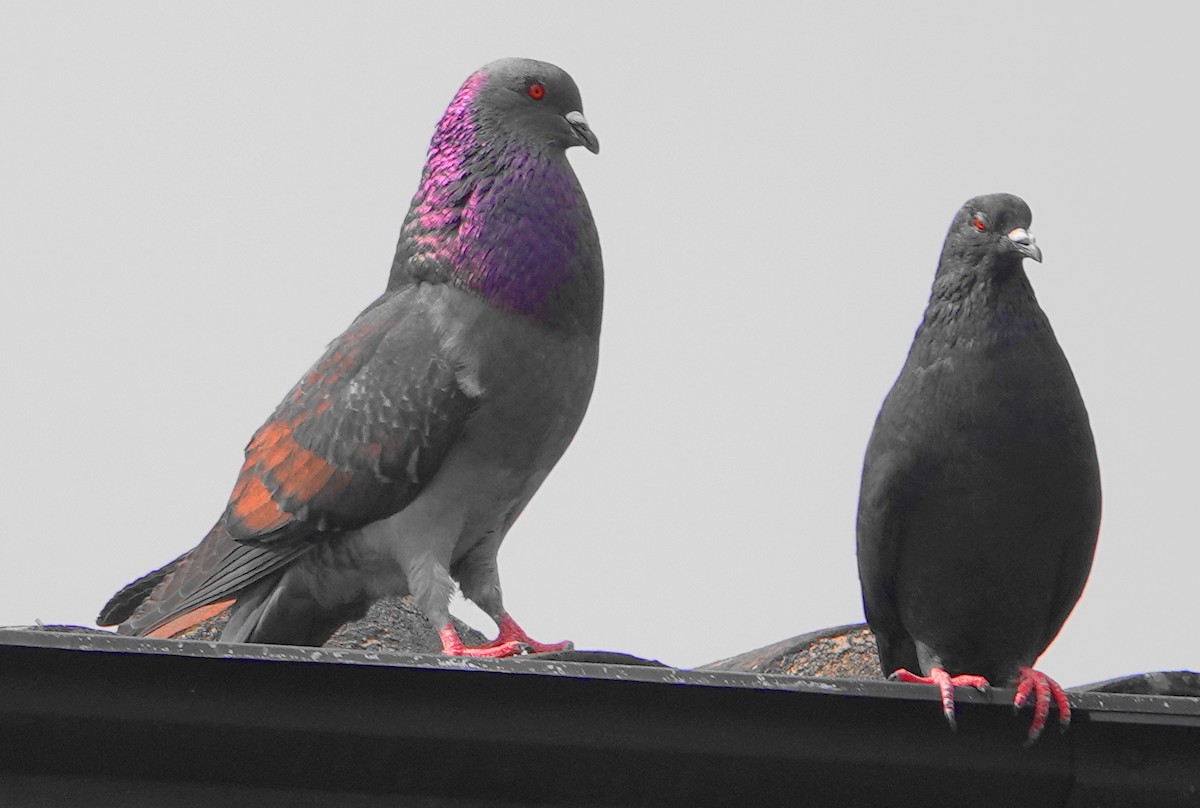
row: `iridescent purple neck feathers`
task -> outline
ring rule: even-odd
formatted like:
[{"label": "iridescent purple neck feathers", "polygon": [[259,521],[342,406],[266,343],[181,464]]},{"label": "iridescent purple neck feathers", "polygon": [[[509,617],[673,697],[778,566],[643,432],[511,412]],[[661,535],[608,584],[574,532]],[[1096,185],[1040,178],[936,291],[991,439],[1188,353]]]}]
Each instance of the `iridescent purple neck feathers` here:
[{"label": "iridescent purple neck feathers", "polygon": [[403,226],[388,288],[422,280],[449,282],[480,295],[488,304],[553,326],[598,329],[602,278],[598,240],[588,204],[562,149],[538,151],[505,135],[476,114],[476,100],[487,76],[483,71],[473,74],[459,90],[436,128],[421,182]]}]

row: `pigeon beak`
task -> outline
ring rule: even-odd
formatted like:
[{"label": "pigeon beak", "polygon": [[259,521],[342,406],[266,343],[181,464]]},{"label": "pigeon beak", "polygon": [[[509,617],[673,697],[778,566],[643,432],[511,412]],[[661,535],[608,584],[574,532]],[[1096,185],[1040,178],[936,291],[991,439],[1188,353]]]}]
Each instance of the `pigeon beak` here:
[{"label": "pigeon beak", "polygon": [[1025,228],[1016,228],[1008,233],[1007,237],[1012,243],[1018,253],[1025,257],[1029,257],[1038,262],[1042,262],[1042,252],[1032,235]]},{"label": "pigeon beak", "polygon": [[599,153],[599,140],[591,129],[583,113],[578,111],[571,111],[564,116],[566,120],[576,135],[578,144],[583,146],[593,153]]}]

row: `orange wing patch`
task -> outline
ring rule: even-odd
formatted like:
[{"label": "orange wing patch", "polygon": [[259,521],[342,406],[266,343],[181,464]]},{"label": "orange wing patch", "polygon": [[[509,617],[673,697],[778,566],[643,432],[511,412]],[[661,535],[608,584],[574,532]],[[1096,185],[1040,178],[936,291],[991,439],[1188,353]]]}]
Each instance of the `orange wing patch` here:
[{"label": "orange wing patch", "polygon": [[255,534],[268,533],[286,525],[302,507],[323,491],[332,480],[339,491],[348,485],[347,475],[338,473],[334,466],[322,457],[300,445],[293,436],[293,429],[303,421],[305,415],[285,421],[281,420],[268,422],[258,431],[247,448],[245,460],[231,498],[231,514],[246,531]]},{"label": "orange wing patch", "polygon": [[232,513],[249,530],[257,534],[279,528],[288,521],[291,515],[282,510],[273,500],[270,492],[253,470],[244,468],[232,495]]},{"label": "orange wing patch", "polygon": [[301,449],[297,446],[296,451],[274,467],[273,475],[278,487],[278,492],[287,498],[306,502],[316,496],[333,475],[334,470],[330,464],[314,453]]},{"label": "orange wing patch", "polygon": [[[336,429],[341,420],[325,417],[336,405],[333,397],[345,376],[356,373],[388,330],[375,327],[383,322],[375,318],[347,331],[291,392],[289,402],[256,432],[246,449],[245,460],[230,499],[228,528],[236,540],[284,538],[283,530],[303,522],[321,532],[346,516],[336,512],[340,498],[348,493],[357,494],[357,503],[385,496],[389,483],[379,469],[385,446],[365,439],[330,435],[327,431]],[[307,426],[318,427],[303,439],[338,443],[326,453],[342,459],[336,462],[303,446],[294,432],[311,419]]]},{"label": "orange wing patch", "polygon": [[231,598],[197,608],[171,620],[161,626],[146,634],[147,637],[170,638],[186,630],[207,619],[219,614],[235,602],[237,598]]}]

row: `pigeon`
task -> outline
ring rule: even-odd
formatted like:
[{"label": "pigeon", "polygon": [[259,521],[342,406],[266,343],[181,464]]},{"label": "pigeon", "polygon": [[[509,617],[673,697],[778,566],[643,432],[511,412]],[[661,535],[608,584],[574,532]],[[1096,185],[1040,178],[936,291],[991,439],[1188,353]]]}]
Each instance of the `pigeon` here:
[{"label": "pigeon", "polygon": [[1024,201],[1007,193],[972,198],[956,213],[946,238],[926,310],[902,370],[879,412],[865,455],[857,519],[857,558],[865,612],[878,643],[882,670],[898,681],[937,684],[946,718],[955,726],[953,687],[1016,686],[1015,709],[1034,701],[1028,743],[1040,736],[1053,700],[1065,729],[1071,712],[1061,686],[1032,666],[1058,633],[1081,594],[1090,571],[1100,525],[1101,497],[1099,468],[1087,412],[1072,371],[1036,298],[1023,266],[1025,257],[1040,262],[1043,254],[1028,229],[1033,215]]},{"label": "pigeon", "polygon": [[[409,594],[438,629],[444,654],[493,657],[566,649],[570,643],[540,643],[530,638],[504,607],[496,556],[506,534],[572,440],[590,400],[597,368],[603,294],[602,250],[588,203],[565,152],[574,145],[596,153],[600,146],[583,113],[580,93],[570,75],[552,64],[526,59],[502,59],[468,76],[437,124],[417,191],[405,218],[385,291],[337,337],[252,437],[226,509],[200,545],[116,593],[96,620],[133,636],[170,637],[227,608],[232,610],[222,641],[316,646],[383,596]],[[456,586],[497,622],[499,637],[481,646],[465,646],[452,625],[447,606]]]}]

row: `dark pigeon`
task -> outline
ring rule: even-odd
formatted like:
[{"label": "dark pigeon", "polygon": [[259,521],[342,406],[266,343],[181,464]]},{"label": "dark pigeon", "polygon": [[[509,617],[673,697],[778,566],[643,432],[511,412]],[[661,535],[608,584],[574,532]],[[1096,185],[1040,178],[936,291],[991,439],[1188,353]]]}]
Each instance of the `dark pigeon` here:
[{"label": "dark pigeon", "polygon": [[883,671],[900,680],[938,684],[947,718],[954,724],[953,686],[1015,685],[1017,708],[1034,698],[1030,741],[1041,733],[1053,698],[1064,726],[1069,723],[1069,704],[1059,685],[1031,666],[1054,639],[1081,594],[1090,570],[1100,522],[1101,494],[1098,464],[1087,412],[1071,370],[1023,269],[1023,259],[1041,260],[1041,251],[1028,231],[1032,212],[1018,196],[996,194],[973,198],[955,215],[944,245],[928,306],[900,375],[882,405],[865,456],[857,523],[858,562],[866,617],[877,638]]},{"label": "dark pigeon", "polygon": [[[603,285],[600,245],[588,203],[564,152],[573,145],[599,151],[572,78],[553,64],[509,58],[486,66],[466,79],[437,125],[419,187],[405,220],[386,290],[335,340],[252,438],[226,510],[206,538],[191,551],[121,590],[105,607],[97,621],[133,635],[172,636],[233,604],[222,640],[318,646],[346,621],[361,617],[380,596],[410,594],[438,629],[447,654],[486,656],[564,649],[568,643],[544,644],[531,640],[503,607],[496,555],[506,533],[570,443],[587,409],[597,368]],[[449,618],[448,603],[456,584],[499,624],[499,639],[479,647],[464,647]]]}]

